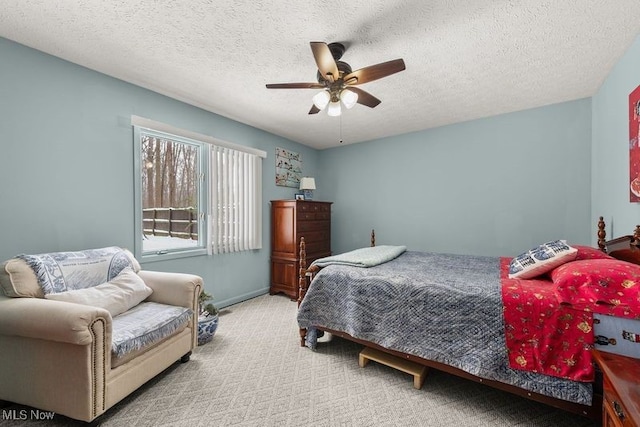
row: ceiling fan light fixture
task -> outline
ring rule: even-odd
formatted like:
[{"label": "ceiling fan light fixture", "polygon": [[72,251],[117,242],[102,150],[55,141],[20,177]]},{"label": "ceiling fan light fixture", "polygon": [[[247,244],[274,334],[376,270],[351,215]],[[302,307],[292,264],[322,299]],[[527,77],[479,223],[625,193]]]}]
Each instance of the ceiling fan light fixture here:
[{"label": "ceiling fan light fixture", "polygon": [[358,94],[348,89],[343,89],[340,94],[340,99],[346,108],[349,109],[353,107],[357,102],[358,98]]},{"label": "ceiling fan light fixture", "polygon": [[314,104],[319,110],[323,110],[328,104],[330,100],[330,95],[328,91],[324,90],[322,90],[322,91],[313,96],[312,100]]},{"label": "ceiling fan light fixture", "polygon": [[330,116],[340,116],[341,114],[341,110],[340,101],[333,101],[328,104],[327,114]]}]

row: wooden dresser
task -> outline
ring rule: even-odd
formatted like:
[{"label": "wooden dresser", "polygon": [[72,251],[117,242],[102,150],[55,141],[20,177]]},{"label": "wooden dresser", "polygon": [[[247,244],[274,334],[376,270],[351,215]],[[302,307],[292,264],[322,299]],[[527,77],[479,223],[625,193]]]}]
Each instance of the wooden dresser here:
[{"label": "wooden dresser", "polygon": [[271,273],[270,294],[283,293],[296,301],[298,297],[299,251],[300,238],[305,237],[307,266],[316,259],[331,255],[331,202],[291,200],[273,200],[271,204]]},{"label": "wooden dresser", "polygon": [[595,350],[593,352],[595,360],[603,374],[603,427],[640,427],[640,359],[632,358]]}]

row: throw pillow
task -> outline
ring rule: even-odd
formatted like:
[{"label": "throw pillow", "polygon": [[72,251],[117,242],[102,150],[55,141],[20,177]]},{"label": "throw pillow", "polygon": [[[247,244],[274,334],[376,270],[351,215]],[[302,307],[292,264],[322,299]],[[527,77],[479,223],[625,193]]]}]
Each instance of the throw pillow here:
[{"label": "throw pillow", "polygon": [[615,259],[594,259],[576,261],[561,265],[552,271],[551,278],[556,287],[556,294],[560,302],[578,307],[593,307],[593,304],[604,304],[614,306],[624,306],[640,314],[640,266]]},{"label": "throw pillow", "polygon": [[578,250],[568,245],[565,241],[559,240],[555,240],[540,245],[512,259],[509,265],[509,278],[530,279],[550,271],[554,268],[560,265],[573,260],[576,258]]},{"label": "throw pillow", "polygon": [[599,259],[613,259],[613,257],[602,251],[598,249],[589,246],[577,245],[572,245],[572,247],[576,248],[578,251],[576,258],[576,260]]},{"label": "throw pillow", "polygon": [[135,272],[130,267],[126,267],[115,278],[108,282],[92,287],[44,295],[46,299],[69,302],[87,305],[95,307],[103,308],[109,311],[113,317],[124,312],[137,305],[149,296],[153,292]]},{"label": "throw pillow", "polygon": [[42,298],[44,295],[34,272],[24,260],[17,258],[13,258],[4,262],[1,267],[3,271],[0,272],[0,285],[4,294],[9,297],[25,297]]}]

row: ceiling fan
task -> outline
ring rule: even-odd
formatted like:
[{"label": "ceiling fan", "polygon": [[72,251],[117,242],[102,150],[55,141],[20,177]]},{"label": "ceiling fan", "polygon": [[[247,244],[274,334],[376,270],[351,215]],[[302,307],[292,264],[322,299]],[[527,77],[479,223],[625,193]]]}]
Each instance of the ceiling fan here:
[{"label": "ceiling fan", "polygon": [[341,112],[340,102],[347,108],[351,108],[357,103],[373,108],[380,104],[381,100],[361,89],[355,86],[376,80],[404,70],[405,66],[403,59],[398,59],[366,67],[353,71],[350,65],[340,60],[346,49],[344,45],[339,43],[310,42],[311,49],[318,67],[317,82],[309,83],[288,83],[266,84],[267,89],[322,89],[313,98],[313,105],[308,114],[316,114],[328,106],[327,111],[328,116],[339,116]]}]

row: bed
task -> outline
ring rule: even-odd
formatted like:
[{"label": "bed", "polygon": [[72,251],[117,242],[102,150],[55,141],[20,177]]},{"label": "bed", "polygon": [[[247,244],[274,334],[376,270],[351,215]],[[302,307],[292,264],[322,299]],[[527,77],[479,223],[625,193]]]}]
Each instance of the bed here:
[{"label": "bed", "polygon": [[[329,333],[387,353],[594,419],[600,419],[602,402],[601,381],[591,362],[590,351],[593,341],[591,307],[583,297],[581,306],[548,304],[536,314],[555,319],[539,326],[539,331],[545,337],[565,333],[560,329],[576,326],[583,335],[555,343],[568,346],[562,350],[578,353],[575,361],[572,356],[555,362],[544,359],[549,355],[534,354],[532,363],[525,368],[513,365],[529,361],[507,345],[527,346],[531,343],[522,334],[522,329],[529,333],[530,326],[512,328],[506,315],[508,291],[514,299],[530,293],[536,303],[555,296],[547,276],[525,279],[507,277],[510,258],[414,252],[395,247],[391,248],[399,255],[382,254],[383,248],[376,249],[376,256],[392,257],[363,268],[351,265],[340,257],[324,267],[314,264],[307,269],[304,237],[300,244],[299,305],[297,318],[300,329],[301,345],[316,348],[318,334]],[[640,232],[637,227],[634,235],[606,241],[605,225],[602,216],[598,223],[598,249],[580,247],[586,259],[614,257],[640,265],[640,250],[635,248]],[[607,314],[620,315],[619,309],[606,305]],[[525,303],[513,304],[514,310],[530,309]],[[372,231],[371,246],[375,248],[375,235]]]}]

